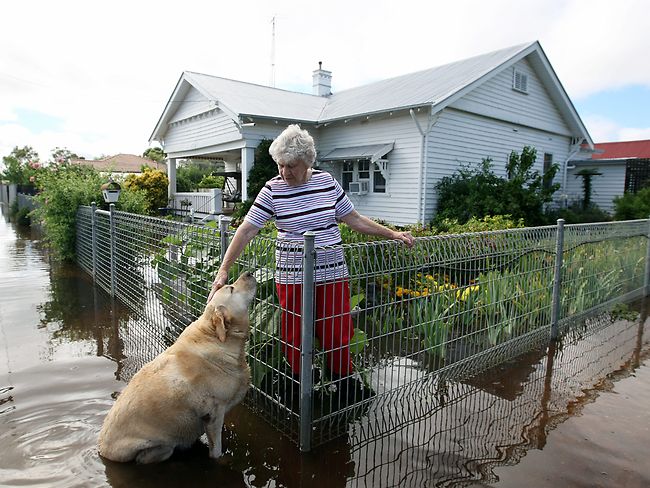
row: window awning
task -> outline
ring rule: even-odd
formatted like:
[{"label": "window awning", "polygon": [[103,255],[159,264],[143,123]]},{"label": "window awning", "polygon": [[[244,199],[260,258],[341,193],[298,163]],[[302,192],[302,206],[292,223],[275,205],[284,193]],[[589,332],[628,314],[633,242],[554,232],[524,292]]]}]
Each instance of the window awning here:
[{"label": "window awning", "polygon": [[371,145],[337,148],[331,151],[318,159],[322,161],[336,161],[362,159],[369,159],[373,163],[382,158],[393,149],[394,143],[387,143]]}]

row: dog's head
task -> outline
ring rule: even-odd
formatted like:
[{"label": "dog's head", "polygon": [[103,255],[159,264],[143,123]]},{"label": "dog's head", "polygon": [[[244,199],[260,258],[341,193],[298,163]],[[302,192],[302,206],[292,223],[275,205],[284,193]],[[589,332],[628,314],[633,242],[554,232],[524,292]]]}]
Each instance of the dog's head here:
[{"label": "dog's head", "polygon": [[217,337],[221,342],[225,342],[227,334],[246,339],[249,334],[249,314],[248,310],[256,292],[256,280],[251,273],[245,272],[231,285],[225,285],[216,292],[206,307],[205,313],[209,318]]}]

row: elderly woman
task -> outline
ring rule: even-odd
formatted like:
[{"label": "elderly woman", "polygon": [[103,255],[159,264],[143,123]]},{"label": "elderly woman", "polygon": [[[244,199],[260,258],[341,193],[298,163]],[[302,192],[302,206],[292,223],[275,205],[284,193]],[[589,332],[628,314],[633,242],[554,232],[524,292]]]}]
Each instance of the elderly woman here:
[{"label": "elderly woman", "polygon": [[[327,352],[327,361],[331,376],[337,380],[343,378],[346,383],[352,371],[349,343],[354,331],[350,314],[350,297],[347,267],[340,247],[341,239],[338,222],[343,222],[357,232],[399,240],[409,246],[413,245],[414,240],[410,233],[393,231],[358,213],[340,185],[329,173],[312,168],[316,155],[313,138],[297,125],[290,125],[270,144],[269,153],[277,164],[279,175],[268,181],[258,195],[243,222],[238,228],[222,262],[213,284],[211,294],[226,284],[229,269],[249,242],[270,219],[274,219],[278,232],[278,247],[276,253],[276,288],[283,312],[281,332],[284,354],[295,376],[300,372],[302,255],[299,244],[303,242],[304,232],[315,232],[315,246],[329,246],[317,252],[315,278],[315,331],[323,350]],[[352,388],[358,391],[359,384]]]}]

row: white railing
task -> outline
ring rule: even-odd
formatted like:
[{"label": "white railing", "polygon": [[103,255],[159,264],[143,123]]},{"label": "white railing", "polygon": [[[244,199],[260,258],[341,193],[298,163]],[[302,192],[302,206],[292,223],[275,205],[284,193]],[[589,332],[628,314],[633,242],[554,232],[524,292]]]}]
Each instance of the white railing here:
[{"label": "white railing", "polygon": [[174,194],[171,206],[175,209],[181,209],[192,210],[196,213],[203,214],[221,214],[223,209],[222,206],[222,189],[210,189],[205,192],[182,192]]}]

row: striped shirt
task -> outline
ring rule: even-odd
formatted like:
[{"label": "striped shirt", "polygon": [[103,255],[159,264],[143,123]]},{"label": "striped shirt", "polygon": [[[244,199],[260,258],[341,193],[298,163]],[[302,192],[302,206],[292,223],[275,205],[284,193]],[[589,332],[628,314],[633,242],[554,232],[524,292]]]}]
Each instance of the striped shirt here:
[{"label": "striped shirt", "polygon": [[245,218],[247,222],[259,228],[263,227],[266,222],[274,218],[278,232],[278,241],[276,247],[276,282],[286,284],[302,283],[302,253],[303,233],[310,231],[315,233],[315,244],[317,248],[327,246],[327,249],[317,249],[316,258],[315,281],[322,282],[348,277],[348,272],[341,245],[341,236],[337,221],[354,210],[354,206],[339,184],[329,173],[318,170],[312,170],[311,178],[305,184],[289,187],[279,175],[268,181],[258,195]]}]

